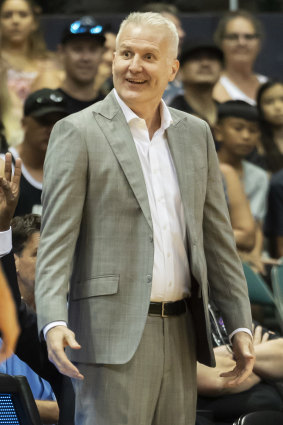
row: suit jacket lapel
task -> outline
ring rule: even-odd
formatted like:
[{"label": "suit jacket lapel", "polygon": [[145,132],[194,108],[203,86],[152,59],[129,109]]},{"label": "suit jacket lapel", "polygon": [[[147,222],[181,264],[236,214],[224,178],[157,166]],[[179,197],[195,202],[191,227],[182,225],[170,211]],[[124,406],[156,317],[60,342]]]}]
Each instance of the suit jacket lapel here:
[{"label": "suit jacket lapel", "polygon": [[96,120],[111,146],[114,153],[119,162],[128,181],[140,206],[149,225],[152,230],[152,223],[146,187],[144,179],[143,173],[138,155],[133,138],[122,111],[117,102],[112,91],[94,110]]},{"label": "suit jacket lapel", "polygon": [[175,114],[171,109],[170,111],[173,119],[173,123],[167,130],[167,136],[169,148],[172,156],[176,171],[182,200],[183,204],[189,239],[191,242],[195,242],[194,221],[194,209],[195,187],[195,168],[192,151],[192,141],[193,135],[189,134],[187,126],[184,126],[184,122],[185,118],[181,118]]}]

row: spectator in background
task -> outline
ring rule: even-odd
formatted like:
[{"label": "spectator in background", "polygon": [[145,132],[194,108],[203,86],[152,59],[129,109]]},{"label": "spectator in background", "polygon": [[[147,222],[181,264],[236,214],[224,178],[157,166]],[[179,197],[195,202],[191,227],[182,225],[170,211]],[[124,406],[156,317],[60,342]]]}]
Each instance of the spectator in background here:
[{"label": "spectator in background", "polygon": [[61,57],[65,76],[62,81],[59,74],[55,70],[55,75],[49,72],[43,73],[36,81],[34,87],[40,88],[45,87],[58,88],[58,91],[66,98],[67,110],[68,114],[77,112],[104,98],[104,97],[94,85],[98,67],[101,62],[103,53],[103,48],[105,41],[103,27],[99,24],[90,16],[85,16],[69,24],[63,32],[60,46],[59,47],[59,54]]},{"label": "spectator in background", "polygon": [[47,49],[39,28],[38,15],[38,10],[33,1],[34,0],[1,0],[0,13],[1,47],[1,58],[7,70],[7,82],[12,104],[9,115],[10,116],[4,117],[4,124],[7,134],[7,140],[10,145],[14,145],[20,142],[22,138],[22,130],[21,123],[23,102],[30,92],[32,83],[41,72],[55,68],[55,62],[51,54]]},{"label": "spectator in background", "polygon": [[224,102],[231,99],[236,100],[242,100],[253,105],[255,105],[257,91],[260,85],[268,80],[266,77],[255,73],[253,67],[258,54],[260,50],[263,37],[263,30],[260,21],[253,15],[246,11],[239,10],[235,12],[229,12],[222,17],[219,22],[214,35],[214,39],[217,45],[223,50],[225,61],[225,68],[219,81],[215,86],[213,96],[218,102]]},{"label": "spectator in background", "polygon": [[220,169],[222,174],[226,198],[232,227],[237,249],[244,251],[250,251],[254,248],[255,242],[255,223],[250,208],[249,202],[246,196],[241,182],[235,169],[231,166],[225,163],[220,163]]},{"label": "spectator in background", "polygon": [[[152,3],[148,3],[142,6],[140,9],[141,12],[152,12],[159,13],[171,21],[176,27],[179,39],[178,55],[181,51],[185,37],[185,33],[180,19],[178,15],[178,10],[176,6],[172,4],[164,3],[154,2]],[[173,98],[180,94],[183,94],[182,82],[180,80],[179,73],[176,77],[173,82],[169,82],[164,92],[163,96],[163,100],[169,105]]]},{"label": "spectator in background", "polygon": [[220,76],[223,65],[223,54],[221,50],[210,42],[199,41],[194,43],[185,43],[184,48],[180,56],[180,68],[179,75],[183,85],[184,95],[180,94],[174,98],[170,104],[173,107],[203,118],[212,126],[216,123],[217,117],[217,103],[213,100],[212,95],[213,88]]},{"label": "spectator in background", "polygon": [[115,51],[116,47],[116,34],[110,31],[105,32],[105,39],[104,50],[101,61],[100,61],[95,79],[94,89],[101,92],[105,96],[110,92],[113,87],[112,70],[113,55]]},{"label": "spectator in background", "polygon": [[[40,216],[30,214],[23,217],[15,217],[11,224],[12,229],[13,245],[14,250],[18,282],[22,299],[26,302],[28,306],[35,310],[34,295],[34,290],[35,268],[40,232]],[[35,373],[27,364],[20,360],[18,356],[14,355],[0,365],[0,369],[1,373],[6,373],[10,375],[22,375],[27,377],[30,386],[43,424],[57,423],[59,415],[58,406],[50,384]]]},{"label": "spectator in background", "polygon": [[59,91],[48,89],[42,89],[29,95],[24,104],[24,115],[22,122],[24,133],[24,137],[22,143],[15,147],[9,149],[12,154],[13,164],[17,158],[21,158],[22,162],[22,176],[20,186],[20,196],[15,215],[23,215],[32,212],[41,214],[41,199],[43,172],[43,166],[47,147],[51,131],[55,123],[60,119],[67,115],[66,108],[66,102],[63,96]]},{"label": "spectator in background", "polygon": [[267,173],[259,167],[246,161],[245,157],[256,147],[259,135],[258,116],[256,108],[243,101],[228,101],[219,105],[218,114],[218,122],[214,129],[215,138],[219,144],[218,156],[220,163],[228,164],[234,168],[242,182],[245,193],[250,203],[251,211],[256,223],[256,241],[254,250],[248,254],[246,254],[244,259],[252,263],[258,272],[264,273],[264,268],[261,258],[263,242],[262,225],[266,211],[266,202],[269,180]]},{"label": "spectator in background", "polygon": [[280,258],[283,257],[283,171],[282,169],[271,177],[270,186],[268,196],[268,207],[265,221],[264,232],[269,241],[269,250],[271,255],[276,258]]},{"label": "spectator in background", "polygon": [[260,166],[271,173],[277,172],[283,168],[283,81],[268,81],[260,87],[257,97],[257,105],[259,113],[261,136],[257,149],[250,155],[248,159],[255,164]]}]

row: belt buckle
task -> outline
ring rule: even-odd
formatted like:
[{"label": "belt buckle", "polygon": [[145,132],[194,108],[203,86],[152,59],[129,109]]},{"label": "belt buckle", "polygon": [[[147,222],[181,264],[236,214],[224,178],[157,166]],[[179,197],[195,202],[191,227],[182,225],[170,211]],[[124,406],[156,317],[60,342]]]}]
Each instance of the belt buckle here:
[{"label": "belt buckle", "polygon": [[169,316],[164,313],[165,309],[165,306],[166,302],[162,302],[162,311],[161,316],[162,318],[166,318]]}]

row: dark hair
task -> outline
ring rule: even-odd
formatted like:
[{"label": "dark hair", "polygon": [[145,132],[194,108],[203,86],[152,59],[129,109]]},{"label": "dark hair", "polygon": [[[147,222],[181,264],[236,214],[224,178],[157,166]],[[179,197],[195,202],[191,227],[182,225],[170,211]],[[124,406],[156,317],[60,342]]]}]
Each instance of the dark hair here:
[{"label": "dark hair", "polygon": [[283,156],[274,140],[272,124],[266,121],[263,110],[261,104],[262,97],[266,90],[267,90],[278,84],[283,86],[283,81],[277,80],[270,80],[265,83],[261,85],[257,93],[257,105],[259,116],[259,122],[261,133],[261,141],[265,152],[267,169],[273,172],[278,171],[283,168]]},{"label": "dark hair", "polygon": [[18,216],[13,218],[11,223],[12,233],[12,243],[14,252],[18,255],[22,255],[21,254],[27,242],[31,235],[40,231],[41,223],[41,216],[34,214],[27,214],[23,216]]},{"label": "dark hair", "polygon": [[[33,18],[36,24],[36,29],[31,33],[29,37],[28,52],[28,56],[33,59],[35,58],[44,59],[48,58],[50,56],[50,52],[48,52],[44,39],[43,34],[40,28],[39,19],[41,12],[41,8],[36,4],[34,0],[22,0],[29,5]],[[3,5],[7,0],[0,0],[0,14],[2,13],[2,9]]]},{"label": "dark hair", "polygon": [[232,20],[239,17],[243,18],[251,22],[254,27],[256,34],[258,34],[260,40],[264,40],[264,32],[263,27],[260,20],[256,18],[253,14],[247,11],[243,10],[239,10],[235,11],[231,11],[226,13],[221,17],[219,21],[216,29],[214,33],[214,40],[216,44],[220,47],[223,39],[225,35],[226,31],[227,24]]},{"label": "dark hair", "polygon": [[163,13],[167,13],[175,16],[178,17],[178,10],[176,6],[167,3],[163,3],[151,2],[153,3],[148,3],[140,7],[139,10],[141,12],[153,12],[162,14]]}]

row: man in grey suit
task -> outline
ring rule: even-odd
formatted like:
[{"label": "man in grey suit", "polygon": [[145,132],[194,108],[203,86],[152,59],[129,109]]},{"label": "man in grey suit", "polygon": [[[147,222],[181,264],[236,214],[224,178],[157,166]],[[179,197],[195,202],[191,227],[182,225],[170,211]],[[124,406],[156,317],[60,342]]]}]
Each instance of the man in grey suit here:
[{"label": "man in grey suit", "polygon": [[[73,378],[76,397],[76,425],[193,425],[195,420],[196,386],[196,359],[208,365],[214,365],[207,305],[209,291],[222,313],[232,340],[236,363],[235,369],[222,377],[230,385],[236,385],[244,380],[252,370],[254,359],[251,332],[251,316],[246,285],[231,230],[213,141],[206,123],[183,112],[168,108],[161,99],[168,82],[174,79],[179,67],[177,58],[178,36],[174,24],[156,13],[133,13],[121,24],[113,64],[114,90],[102,101],[59,122],[54,128],[48,148],[44,176],[42,232],[38,256],[36,295],[39,327],[45,335],[50,359],[61,372]],[[68,358],[63,348],[68,347]],[[68,308],[66,301],[69,288]]]}]

